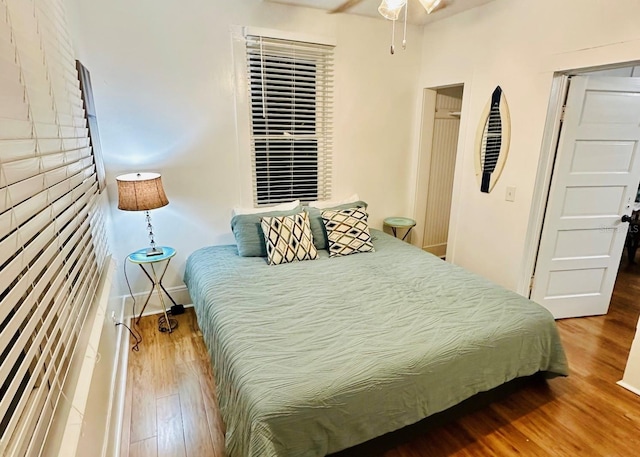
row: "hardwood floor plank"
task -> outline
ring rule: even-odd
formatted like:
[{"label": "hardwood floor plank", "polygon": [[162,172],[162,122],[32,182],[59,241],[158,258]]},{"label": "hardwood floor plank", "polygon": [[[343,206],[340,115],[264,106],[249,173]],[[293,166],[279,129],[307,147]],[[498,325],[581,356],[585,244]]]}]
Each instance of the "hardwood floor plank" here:
[{"label": "hardwood floor plank", "polygon": [[132,396],[130,438],[131,443],[141,441],[156,436],[157,427],[156,420],[156,399],[154,385],[154,378],[160,375],[154,366],[155,348],[159,343],[154,331],[156,321],[152,319],[142,319],[139,328],[143,335],[143,343],[141,343],[139,352],[129,352],[129,368],[131,372],[131,384]]},{"label": "hardwood floor plank", "polygon": [[[598,388],[582,380],[577,379],[572,383],[576,391],[569,395],[564,395],[551,405],[556,406],[553,415],[556,423],[560,422],[571,434],[583,434],[590,433],[593,438],[590,442],[592,449],[599,449],[602,455],[629,455],[633,449],[640,449],[639,424],[624,420],[624,410],[619,403],[624,396],[619,387],[613,384],[611,388],[612,393],[607,395],[603,388]],[[618,443],[616,447],[617,454],[610,447],[610,443]],[[627,398],[640,407],[640,402],[635,398]],[[607,430],[606,436],[601,436],[601,430]],[[613,390],[622,395],[614,395]]]},{"label": "hardwood floor plank", "polygon": [[575,441],[571,440],[556,440],[557,434],[564,432],[568,433],[568,430],[560,430],[552,425],[555,423],[553,417],[548,415],[544,409],[540,408],[535,416],[527,415],[521,416],[518,412],[517,406],[511,402],[500,402],[491,406],[497,413],[523,433],[531,440],[537,444],[541,449],[538,455],[547,455],[570,456],[587,455],[588,450]]},{"label": "hardwood floor plank", "polygon": [[475,439],[487,449],[486,455],[544,455],[544,450],[534,441],[528,438],[527,434],[515,424],[512,424],[502,416],[498,414],[490,406],[486,411],[481,420],[476,417],[466,417],[461,419],[461,425],[473,435]]},{"label": "hardwood floor plank", "polygon": [[209,428],[201,389],[200,378],[202,371],[194,362],[185,361],[176,366],[180,396],[180,401],[184,430],[184,434],[186,453],[188,457],[214,456],[213,442]]},{"label": "hardwood floor plank", "polygon": [[[128,368],[127,373],[125,397],[123,413],[122,428],[120,452],[120,457],[125,457],[129,456],[131,418],[131,414],[133,391],[131,387],[133,382],[132,375],[132,370]],[[131,338],[129,342],[130,345],[135,344]]]},{"label": "hardwood floor plank", "polygon": [[163,339],[152,348],[153,356],[153,370],[156,375],[153,379],[154,387],[156,398],[161,398],[166,396],[177,395],[179,391],[175,370],[178,360],[177,355],[175,350],[177,338],[172,334],[164,333],[158,336]]},{"label": "hardwood floor plank", "polygon": [[[592,418],[570,402],[566,402],[564,396],[559,396],[538,409],[533,410],[534,414],[525,415],[511,422],[518,429],[531,431],[530,438],[546,450],[542,455],[574,456],[579,455],[618,455],[609,447],[616,442],[612,440],[607,443],[600,443],[598,439],[602,425],[597,422],[586,422]],[[511,419],[511,415],[505,414],[507,419]]]},{"label": "hardwood floor plank", "polygon": [[185,309],[189,312],[185,312],[184,317],[182,320],[183,324],[183,328],[189,337],[201,337],[202,335],[200,328],[197,321],[197,317],[194,311],[193,307]]},{"label": "hardwood floor plank", "polygon": [[129,457],[157,457],[157,442],[155,437],[135,442],[130,445],[130,450]]},{"label": "hardwood floor plank", "polygon": [[194,343],[191,338],[182,338],[175,341],[173,349],[175,353],[176,360],[180,360],[182,362],[195,362],[197,359],[197,352],[194,346]]},{"label": "hardwood floor plank", "polygon": [[158,433],[157,437],[158,453],[158,457],[186,457],[183,422],[179,395],[171,395],[157,399],[157,419]]},{"label": "hardwood floor plank", "polygon": [[202,370],[199,378],[210,434],[212,439],[212,443],[216,456],[224,456],[225,445],[224,440],[224,435],[225,427],[219,412],[213,373],[206,348],[202,339],[194,339],[198,355],[199,366]]}]

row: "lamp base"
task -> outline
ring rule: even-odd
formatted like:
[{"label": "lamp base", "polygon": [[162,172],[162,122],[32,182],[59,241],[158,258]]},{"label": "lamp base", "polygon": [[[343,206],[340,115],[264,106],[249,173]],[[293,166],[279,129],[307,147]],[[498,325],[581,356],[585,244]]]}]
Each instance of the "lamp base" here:
[{"label": "lamp base", "polygon": [[155,248],[148,248],[146,251],[146,256],[148,257],[152,256],[161,255],[163,254],[163,251],[164,250],[153,247]]}]

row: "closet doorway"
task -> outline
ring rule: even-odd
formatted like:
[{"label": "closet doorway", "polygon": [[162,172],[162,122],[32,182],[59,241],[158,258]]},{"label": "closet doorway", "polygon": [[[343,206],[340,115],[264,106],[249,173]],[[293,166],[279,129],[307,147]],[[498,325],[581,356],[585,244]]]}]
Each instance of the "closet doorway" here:
[{"label": "closet doorway", "polygon": [[463,85],[432,89],[424,89],[418,179],[415,213],[417,223],[412,243],[426,251],[443,258],[446,257],[453,185],[459,133],[463,93]]}]

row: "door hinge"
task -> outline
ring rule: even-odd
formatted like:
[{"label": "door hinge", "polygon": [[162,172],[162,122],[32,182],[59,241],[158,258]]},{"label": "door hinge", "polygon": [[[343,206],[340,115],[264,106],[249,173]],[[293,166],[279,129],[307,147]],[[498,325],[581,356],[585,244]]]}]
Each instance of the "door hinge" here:
[{"label": "door hinge", "polygon": [[535,275],[532,275],[530,280],[529,289],[529,295],[531,295],[534,286],[535,280]]},{"label": "door hinge", "polygon": [[560,117],[560,122],[564,122],[566,110],[566,105],[563,105],[561,110]]}]

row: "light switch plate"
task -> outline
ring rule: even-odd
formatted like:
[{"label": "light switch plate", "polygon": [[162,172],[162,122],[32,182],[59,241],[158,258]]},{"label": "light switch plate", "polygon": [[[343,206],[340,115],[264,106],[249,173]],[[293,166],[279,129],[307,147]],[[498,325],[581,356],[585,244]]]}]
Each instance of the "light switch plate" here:
[{"label": "light switch plate", "polygon": [[506,189],[506,193],[505,200],[508,201],[513,202],[515,201],[516,187],[507,187]]}]

